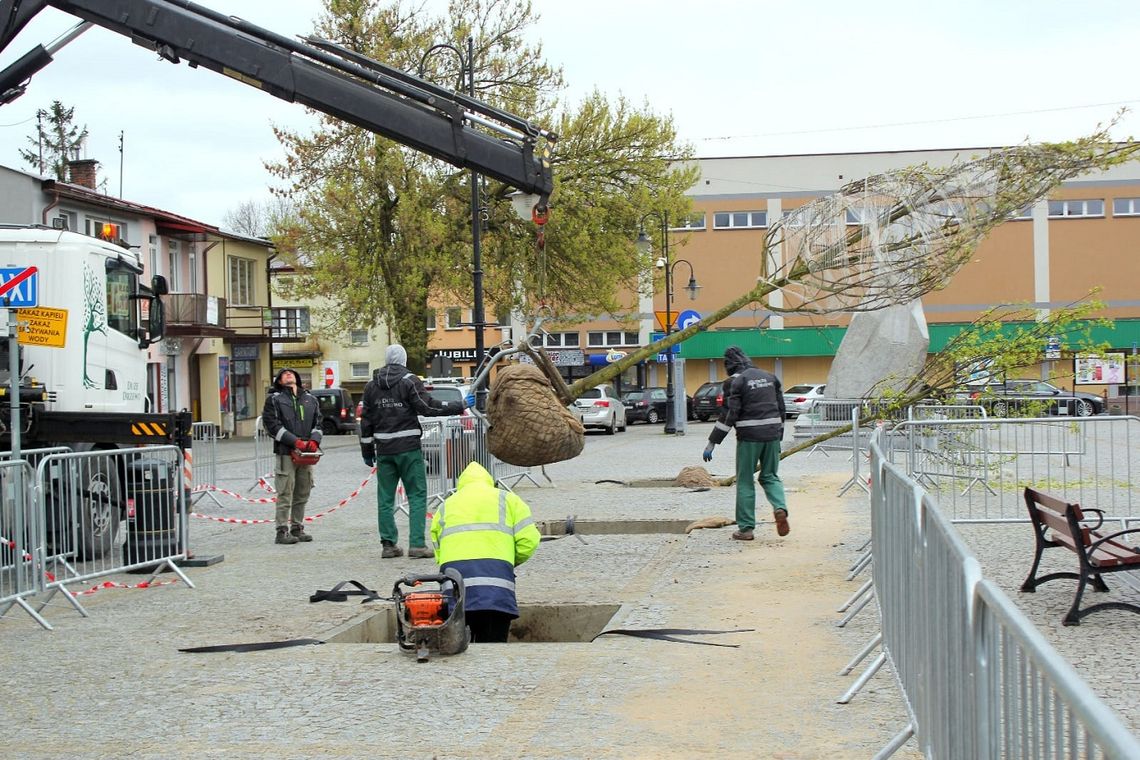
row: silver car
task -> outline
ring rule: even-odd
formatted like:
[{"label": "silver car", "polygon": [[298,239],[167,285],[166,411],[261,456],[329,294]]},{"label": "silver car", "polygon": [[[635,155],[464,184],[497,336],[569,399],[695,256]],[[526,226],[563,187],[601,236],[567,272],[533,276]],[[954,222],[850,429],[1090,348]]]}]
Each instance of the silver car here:
[{"label": "silver car", "polygon": [[826,384],[800,384],[783,389],[783,394],[785,405],[785,413],[788,418],[795,418],[802,414],[811,412],[817,400],[823,398]]},{"label": "silver car", "polygon": [[611,386],[602,385],[586,390],[569,408],[575,413],[586,428],[601,428],[611,435],[618,430],[625,431],[627,426],[625,405],[619,400]]}]

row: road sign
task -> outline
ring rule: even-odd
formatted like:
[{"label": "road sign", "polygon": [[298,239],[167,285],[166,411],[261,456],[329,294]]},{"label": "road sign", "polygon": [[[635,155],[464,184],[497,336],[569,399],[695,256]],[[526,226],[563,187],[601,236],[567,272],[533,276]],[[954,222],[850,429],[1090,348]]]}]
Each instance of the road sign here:
[{"label": "road sign", "polygon": [[701,320],[701,315],[696,311],[691,309],[683,311],[677,316],[676,325],[678,329],[683,330]]},{"label": "road sign", "polygon": [[[680,354],[680,342],[670,347],[668,351],[659,352],[659,357],[658,361],[665,361],[665,353],[671,353],[675,355]],[[656,342],[663,339],[666,336],[661,332],[652,332],[650,335],[650,342]]]},{"label": "road sign", "polygon": [[20,344],[60,348],[65,348],[68,311],[64,309],[38,308],[20,309],[18,320],[18,340]]},{"label": "road sign", "polygon": [[[662,310],[655,311],[656,321],[658,326],[662,331],[666,330],[666,311]],[[668,315],[672,317],[674,327],[676,325],[678,314],[676,311],[670,311]]]},{"label": "road sign", "polygon": [[36,267],[0,268],[0,306],[11,308],[34,308],[38,306],[38,271]]}]

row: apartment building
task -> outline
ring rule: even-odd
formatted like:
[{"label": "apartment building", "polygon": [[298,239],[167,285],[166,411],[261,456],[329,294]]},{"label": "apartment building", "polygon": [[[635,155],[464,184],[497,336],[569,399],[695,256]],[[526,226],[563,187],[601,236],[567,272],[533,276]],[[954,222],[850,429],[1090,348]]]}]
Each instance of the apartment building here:
[{"label": "apartment building", "polygon": [[195,421],[215,422],[227,433],[250,436],[265,397],[270,370],[270,342],[298,342],[307,336],[293,313],[273,311],[268,282],[268,266],[274,255],[270,241],[227,233],[216,227],[170,212],[108,195],[97,190],[97,162],[91,158],[71,161],[69,183],[0,166],[0,222],[45,225],[112,239],[140,252],[145,277],[166,276],[171,293],[163,298],[167,319],[167,338],[148,349],[147,397],[154,411],[189,409]]},{"label": "apartment building", "polygon": [[[1069,304],[1096,288],[1113,326],[1093,333],[1119,353],[1134,355],[1140,342],[1140,269],[1135,260],[1140,246],[1140,160],[1095,175],[1075,178],[992,232],[946,288],[921,299],[930,335],[930,351],[936,351],[983,311],[1000,304],[1023,303],[1043,310]],[[984,154],[986,147],[937,150],[697,159],[701,177],[690,191],[694,213],[682,220],[669,220],[667,235],[673,285],[672,318],[707,315],[751,289],[761,273],[762,245],[771,225],[795,208],[832,193],[850,181],[914,165],[944,166]],[[722,354],[727,345],[739,345],[763,367],[781,377],[785,385],[824,382],[851,315],[779,314],[755,303],[683,343],[675,356],[689,394],[706,381],[724,379]],[[629,297],[630,309],[621,322],[601,319],[551,327],[543,342],[567,380],[575,380],[661,336],[666,305],[663,272],[657,272],[652,299]],[[430,347],[465,358],[473,345],[472,329],[462,326],[465,307],[451,306],[443,324],[429,325]],[[622,386],[665,386],[665,357],[662,353],[625,372]],[[1068,353],[1046,359],[1044,345],[1041,364],[1027,374],[1073,376],[1073,357]],[[1128,393],[1122,384],[1102,383],[1083,389],[1116,396]],[[663,254],[660,229],[648,233],[657,255]],[[690,276],[701,286],[694,301],[685,292]],[[772,306],[783,306],[780,292],[772,293]]]}]

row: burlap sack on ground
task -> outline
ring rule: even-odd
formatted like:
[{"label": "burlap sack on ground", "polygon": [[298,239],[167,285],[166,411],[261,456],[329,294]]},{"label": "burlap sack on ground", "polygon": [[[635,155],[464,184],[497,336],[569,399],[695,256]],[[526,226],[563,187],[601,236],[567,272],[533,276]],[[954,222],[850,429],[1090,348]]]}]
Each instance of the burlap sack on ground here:
[{"label": "burlap sack on ground", "polygon": [[584,428],[578,419],[560,403],[549,381],[537,367],[527,364],[507,366],[499,372],[492,386],[487,404],[487,415],[490,425],[487,436],[490,452],[502,461],[519,466],[537,466],[570,459],[578,455],[584,447]]},{"label": "burlap sack on ground", "polygon": [[719,482],[713,478],[704,467],[697,466],[689,466],[683,468],[674,480],[674,485],[682,487],[715,487]]}]

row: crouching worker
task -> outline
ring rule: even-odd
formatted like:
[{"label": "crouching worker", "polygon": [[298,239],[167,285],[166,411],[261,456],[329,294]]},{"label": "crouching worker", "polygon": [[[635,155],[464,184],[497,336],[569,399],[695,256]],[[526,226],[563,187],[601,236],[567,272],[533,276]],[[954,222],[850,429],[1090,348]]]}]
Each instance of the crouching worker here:
[{"label": "crouching worker", "polygon": [[519,617],[515,588],[514,569],[532,556],[541,539],[528,506],[521,498],[508,490],[496,488],[489,472],[478,463],[472,461],[459,476],[456,492],[443,503],[433,516],[431,530],[437,562],[442,570],[453,567],[463,578],[465,590],[465,615],[472,642],[507,642],[512,619]]}]

